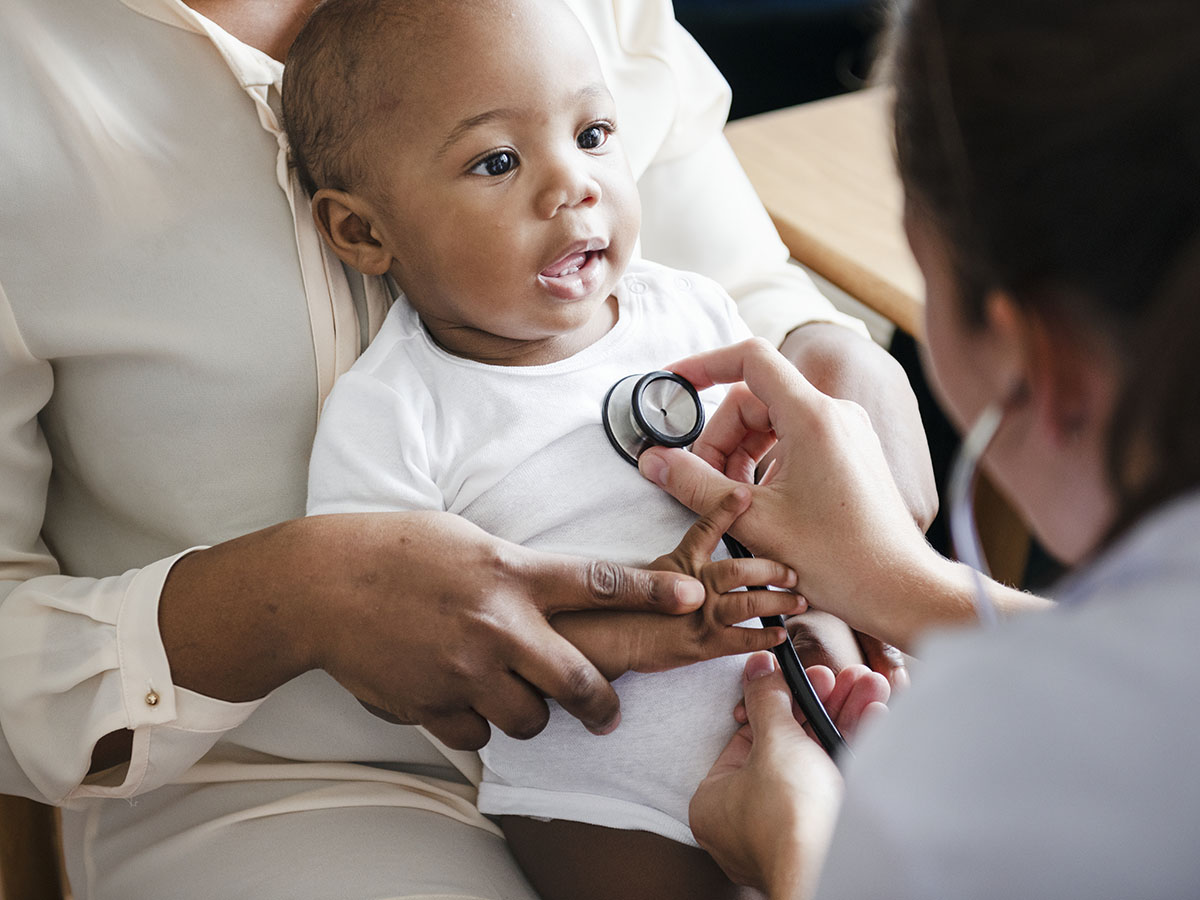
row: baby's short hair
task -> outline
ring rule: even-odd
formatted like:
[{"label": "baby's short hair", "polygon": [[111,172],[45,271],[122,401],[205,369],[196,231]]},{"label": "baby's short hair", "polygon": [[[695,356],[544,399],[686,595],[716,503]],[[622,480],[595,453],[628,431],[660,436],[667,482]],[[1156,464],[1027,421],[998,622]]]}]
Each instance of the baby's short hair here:
[{"label": "baby's short hair", "polygon": [[362,182],[367,172],[362,138],[372,126],[372,112],[381,108],[398,89],[398,81],[408,69],[404,56],[383,52],[396,50],[398,37],[403,45],[416,46],[417,33],[427,31],[434,21],[432,13],[437,4],[428,0],[326,0],[318,5],[293,42],[287,56],[282,87],[283,122],[291,150],[291,161],[304,188],[311,194],[324,187],[350,191]]}]

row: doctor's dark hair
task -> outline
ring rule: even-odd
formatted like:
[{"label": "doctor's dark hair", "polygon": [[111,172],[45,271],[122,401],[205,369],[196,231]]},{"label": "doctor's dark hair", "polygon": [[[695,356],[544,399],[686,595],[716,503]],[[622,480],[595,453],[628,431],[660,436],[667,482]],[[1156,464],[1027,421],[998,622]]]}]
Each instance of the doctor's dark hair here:
[{"label": "doctor's dark hair", "polygon": [[352,191],[368,176],[370,151],[367,140],[381,122],[395,121],[388,116],[402,101],[404,79],[414,61],[411,49],[437,33],[436,0],[325,0],[316,7],[288,51],[282,85],[282,117],[289,144],[290,161],[309,196],[321,187]]},{"label": "doctor's dark hair", "polygon": [[895,133],[897,160],[908,202],[938,230],[951,256],[966,321],[982,325],[987,292],[1002,289],[1024,308],[1052,323],[1091,327],[1118,354],[1122,382],[1109,440],[1109,473],[1120,507],[1118,529],[1170,497],[1200,485],[1200,2],[1191,0],[913,0],[895,6],[882,73],[895,84]]}]

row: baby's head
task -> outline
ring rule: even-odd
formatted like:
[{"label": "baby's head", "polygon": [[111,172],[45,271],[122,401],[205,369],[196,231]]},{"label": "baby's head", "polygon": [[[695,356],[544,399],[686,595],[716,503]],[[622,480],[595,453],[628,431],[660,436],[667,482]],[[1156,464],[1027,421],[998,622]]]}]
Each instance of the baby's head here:
[{"label": "baby's head", "polygon": [[316,9],[289,52],[283,86],[284,118],[300,178],[313,197],[313,214],[326,240],[342,260],[366,274],[392,274],[436,339],[453,352],[503,362],[506,346],[551,340],[585,327],[600,313],[631,255],[641,219],[636,187],[617,136],[614,106],[586,31],[560,0],[328,0]]}]

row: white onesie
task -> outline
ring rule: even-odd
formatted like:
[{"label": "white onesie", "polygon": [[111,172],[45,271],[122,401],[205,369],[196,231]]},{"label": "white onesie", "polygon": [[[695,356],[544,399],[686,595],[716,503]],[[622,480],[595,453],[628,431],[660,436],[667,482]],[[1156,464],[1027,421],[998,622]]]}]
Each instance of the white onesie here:
[{"label": "white onesie", "polygon": [[[437,347],[408,303],[398,300],[368,350],[334,386],[318,428],[309,471],[308,513],[430,509],[457,513],[495,535],[533,548],[641,565],[675,548],[695,516],[644,478],[610,446],[600,419],[605,392],[623,376],[650,371],[695,352],[728,344],[750,336],[723,288],[703,277],[640,261],[631,265],[615,289],[620,315],[610,332],[574,356],[545,366],[495,367],[454,356]],[[554,818],[653,832],[694,845],[686,817],[690,796],[736,728],[731,712],[741,693],[742,657],[729,657],[652,675],[629,673],[614,682],[621,700],[622,722],[612,734],[598,738],[552,702],[549,726],[534,740],[516,741],[494,729],[490,743],[480,753],[485,769],[478,799],[481,812]],[[710,412],[722,395],[719,389],[701,395]]]}]

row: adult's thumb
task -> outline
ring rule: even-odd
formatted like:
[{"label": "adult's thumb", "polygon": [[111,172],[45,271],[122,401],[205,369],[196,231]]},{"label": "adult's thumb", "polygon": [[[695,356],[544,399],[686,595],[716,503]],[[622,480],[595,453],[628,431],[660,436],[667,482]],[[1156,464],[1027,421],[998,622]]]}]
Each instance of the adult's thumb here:
[{"label": "adult's thumb", "polygon": [[747,660],[744,671],[744,700],[748,719],[756,741],[768,739],[782,730],[803,733],[802,728],[793,715],[792,697],[781,670],[773,654],[767,650],[752,654]]},{"label": "adult's thumb", "polygon": [[639,456],[638,467],[643,476],[660,486],[676,499],[695,512],[702,515],[716,508],[720,500],[738,485],[733,481],[693,454],[681,449],[649,448]]}]

